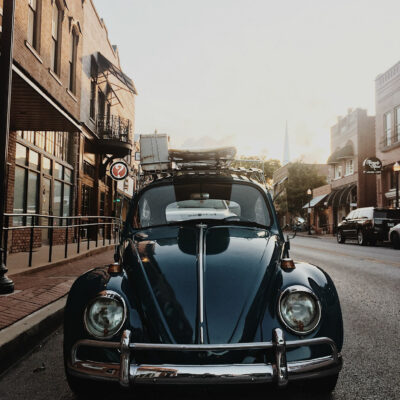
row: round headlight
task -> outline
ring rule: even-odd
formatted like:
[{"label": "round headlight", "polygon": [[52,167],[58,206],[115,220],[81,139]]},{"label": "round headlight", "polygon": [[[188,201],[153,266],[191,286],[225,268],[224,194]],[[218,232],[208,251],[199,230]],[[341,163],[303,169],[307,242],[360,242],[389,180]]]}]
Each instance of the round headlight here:
[{"label": "round headlight", "polygon": [[286,327],[291,331],[297,334],[304,335],[309,333],[317,327],[321,317],[321,306],[319,301],[315,294],[308,288],[301,286],[292,286],[285,290],[281,295],[279,301],[279,316]]},{"label": "round headlight", "polygon": [[126,317],[126,307],[124,301],[121,296],[114,292],[110,291],[104,291],[90,303],[87,305],[84,316],[85,327],[89,334],[99,339],[108,339],[115,335],[121,329]]}]

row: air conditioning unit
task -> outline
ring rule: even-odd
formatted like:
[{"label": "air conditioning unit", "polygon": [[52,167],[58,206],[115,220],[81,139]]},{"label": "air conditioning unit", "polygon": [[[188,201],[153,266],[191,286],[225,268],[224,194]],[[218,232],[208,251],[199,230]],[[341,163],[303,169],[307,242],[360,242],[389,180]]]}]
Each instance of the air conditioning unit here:
[{"label": "air conditioning unit", "polygon": [[140,164],[143,171],[159,171],[168,170],[170,167],[170,163],[168,149],[168,134],[149,134],[147,135],[140,135]]}]

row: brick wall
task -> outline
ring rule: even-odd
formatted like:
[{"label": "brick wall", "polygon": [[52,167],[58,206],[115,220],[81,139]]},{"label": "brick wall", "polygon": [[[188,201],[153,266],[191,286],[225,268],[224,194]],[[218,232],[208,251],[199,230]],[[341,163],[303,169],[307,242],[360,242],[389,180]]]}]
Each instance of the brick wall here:
[{"label": "brick wall", "polygon": [[[80,106],[80,84],[81,78],[82,36],[79,37],[77,56],[76,75],[76,94],[72,97],[68,90],[69,74],[69,55],[71,43],[71,28],[78,23],[81,25],[83,21],[82,0],[68,0],[68,8],[65,7],[63,11],[64,16],[62,21],[60,73],[57,80],[49,71],[51,64],[51,48],[52,0],[41,0],[42,6],[41,22],[40,27],[40,42],[39,47],[36,51],[26,44],[28,28],[28,1],[19,0],[16,2],[15,17],[14,46],[14,59],[25,71],[72,115],[79,120]],[[64,1],[54,0],[59,2],[60,6],[64,7]]]}]

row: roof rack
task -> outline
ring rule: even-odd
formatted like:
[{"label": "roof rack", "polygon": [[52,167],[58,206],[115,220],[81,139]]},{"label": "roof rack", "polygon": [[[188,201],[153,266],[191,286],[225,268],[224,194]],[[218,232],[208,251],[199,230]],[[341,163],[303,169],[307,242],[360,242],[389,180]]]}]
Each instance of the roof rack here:
[{"label": "roof rack", "polygon": [[263,163],[259,160],[239,160],[235,159],[236,151],[236,147],[224,147],[215,149],[199,150],[181,150],[169,149],[169,158],[170,162],[167,168],[160,170],[142,170],[139,175],[139,189],[157,180],[164,179],[169,177],[190,176],[227,176],[244,180],[256,182],[266,187],[266,180],[262,169],[254,168],[232,167],[232,162],[242,162]]}]

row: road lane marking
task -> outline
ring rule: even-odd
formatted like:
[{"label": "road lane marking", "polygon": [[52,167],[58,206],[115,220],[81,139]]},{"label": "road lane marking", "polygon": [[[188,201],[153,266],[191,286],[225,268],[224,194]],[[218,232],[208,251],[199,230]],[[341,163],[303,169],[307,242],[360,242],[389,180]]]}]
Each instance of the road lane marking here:
[{"label": "road lane marking", "polygon": [[354,256],[336,251],[325,249],[320,249],[315,247],[302,245],[296,243],[292,248],[295,252],[297,245],[297,247],[301,247],[306,249],[310,249],[318,251],[325,253],[329,253],[335,255],[339,255],[350,258],[356,259],[360,261],[369,261],[380,264],[385,264],[400,267],[400,263],[389,261],[380,260],[375,258],[370,257],[366,257],[360,258],[358,256]]}]

